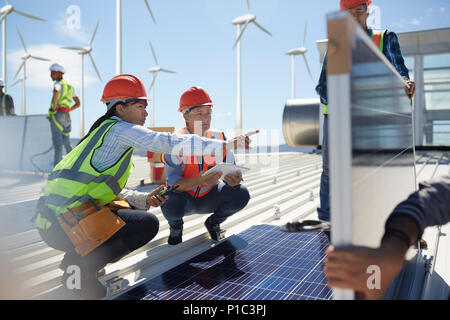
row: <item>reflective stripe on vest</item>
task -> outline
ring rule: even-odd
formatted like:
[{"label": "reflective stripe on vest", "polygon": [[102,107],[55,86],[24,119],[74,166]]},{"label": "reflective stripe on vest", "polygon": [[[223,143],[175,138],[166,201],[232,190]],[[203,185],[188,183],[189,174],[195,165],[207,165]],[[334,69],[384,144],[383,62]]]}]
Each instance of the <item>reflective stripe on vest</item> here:
[{"label": "reflective stripe on vest", "polygon": [[[192,156],[186,157],[179,156],[180,161],[182,164],[183,170],[182,177],[185,179],[194,178],[198,177],[201,173],[205,172],[212,167],[216,165],[215,155],[204,155],[201,159],[201,164],[197,159],[201,157]],[[189,194],[195,198],[203,197],[213,189],[215,185],[201,185],[203,186],[196,187],[186,191]],[[217,132],[208,130],[206,136],[208,138],[216,139],[220,140],[225,141],[225,137],[223,132]],[[221,161],[226,162],[226,149],[222,151],[223,160]],[[186,134],[186,126],[185,128],[178,130],[177,133]]]},{"label": "reflective stripe on vest", "polygon": [[6,108],[6,93],[4,93],[1,100],[1,103],[3,116],[6,116],[7,115]]},{"label": "reflective stripe on vest", "polygon": [[[95,169],[91,164],[93,153],[102,145],[104,137],[117,120],[106,120],[95,130],[79,145],[63,158],[63,160],[56,165],[48,179],[44,193],[45,200],[45,204],[57,217],[68,209],[82,204],[91,199],[95,199],[106,205],[113,200],[121,191],[124,187],[132,170],[132,154],[133,148],[129,148],[114,165],[107,169],[100,172]],[[50,221],[38,214],[36,217],[36,226],[41,229],[47,229],[52,225]]]},{"label": "reflective stripe on vest", "polygon": [[[74,88],[67,82],[63,79],[62,79],[57,82],[61,85],[61,88],[58,97],[57,104],[62,107],[69,110],[72,108],[72,102],[74,94]],[[54,115],[57,111],[53,110],[53,99],[52,99],[50,108],[49,113],[49,115],[53,113]]]},{"label": "reflective stripe on vest", "polygon": [[[384,49],[384,37],[387,30],[372,30],[372,39],[375,44],[380,50],[382,53]],[[325,105],[324,103],[324,107],[323,114],[328,114],[328,105]]]}]

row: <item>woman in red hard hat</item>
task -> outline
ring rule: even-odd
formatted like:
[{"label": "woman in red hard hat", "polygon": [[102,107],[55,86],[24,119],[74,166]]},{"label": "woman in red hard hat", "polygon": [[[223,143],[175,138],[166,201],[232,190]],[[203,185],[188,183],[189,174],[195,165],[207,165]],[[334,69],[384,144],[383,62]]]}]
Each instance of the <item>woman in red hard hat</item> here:
[{"label": "woman in red hard hat", "polygon": [[[193,135],[184,135],[153,132],[143,126],[148,114],[146,110],[148,98],[143,84],[140,79],[132,75],[125,74],[114,77],[106,84],[101,100],[107,106],[107,112],[94,123],[89,132],[65,158],[56,165],[49,177],[43,196],[39,199],[35,222],[42,238],[51,247],[66,252],[60,268],[64,270],[63,285],[66,286],[69,275],[67,268],[74,265],[81,269],[81,288],[74,290],[86,298],[98,298],[105,295],[105,288],[97,279],[97,272],[108,263],[116,261],[147,243],[156,236],[160,223],[155,216],[147,211],[151,205],[157,207],[165,202],[167,198],[130,190],[124,188],[132,169],[132,154],[134,147],[161,153],[174,153],[181,155],[202,155],[202,150],[249,148],[250,140],[242,136],[229,141],[208,139]],[[123,221],[120,227],[110,234],[105,230],[108,235],[99,246],[86,249],[85,243],[91,245],[89,241],[83,238],[85,233],[91,233],[92,229],[82,227],[81,221],[93,220],[94,215],[90,214],[83,216],[78,212],[86,212],[86,208],[103,210],[103,206],[109,205],[115,200],[126,200],[134,210],[119,210],[113,211],[119,221]],[[70,228],[77,228],[79,224],[84,231],[79,234],[81,239],[76,239],[63,228],[70,223]],[[71,223],[66,220],[75,216],[80,222]],[[99,231],[100,224],[92,227],[94,231]]]},{"label": "woman in red hard hat", "polygon": [[[402,77],[403,77],[410,86],[405,88],[407,96],[412,100],[415,90],[415,86],[414,82],[409,80],[409,74],[408,69],[405,65],[397,35],[394,32],[386,30],[373,30],[367,26],[367,19],[370,13],[369,8],[372,2],[371,0],[340,0],[340,10],[348,10],[361,26],[373,40],[374,42]],[[328,109],[327,86],[327,63],[325,58],[323,65],[319,81],[316,90],[320,97],[321,102],[324,106],[323,140],[322,145],[323,169],[321,178],[320,193],[320,206],[318,209],[318,217],[322,220],[330,221],[329,191],[328,156]]]}]

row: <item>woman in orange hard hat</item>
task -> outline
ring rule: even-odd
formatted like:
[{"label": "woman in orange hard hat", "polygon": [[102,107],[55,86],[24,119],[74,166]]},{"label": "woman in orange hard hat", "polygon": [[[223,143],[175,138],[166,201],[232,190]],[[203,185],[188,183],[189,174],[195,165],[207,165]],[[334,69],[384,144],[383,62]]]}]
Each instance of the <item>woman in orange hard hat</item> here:
[{"label": "woman in orange hard hat", "polygon": [[[168,199],[157,195],[129,190],[124,188],[132,169],[132,154],[134,147],[161,153],[174,153],[185,156],[196,155],[201,156],[204,148],[211,150],[248,149],[250,142],[249,137],[241,136],[229,141],[208,139],[193,135],[184,135],[164,133],[157,133],[143,127],[148,114],[146,110],[148,98],[143,84],[140,79],[132,75],[125,74],[114,77],[106,84],[101,100],[107,106],[107,112],[94,123],[89,132],[79,143],[53,170],[48,179],[43,197],[39,200],[35,222],[42,238],[50,247],[67,252],[60,267],[64,270],[63,285],[66,285],[69,275],[67,268],[74,265],[81,269],[81,288],[77,288],[77,292],[88,298],[97,298],[105,295],[105,288],[97,279],[97,272],[108,263],[116,261],[147,243],[156,236],[159,226],[158,218],[146,211],[152,206],[160,206]],[[106,229],[103,219],[100,223],[94,219],[102,212],[109,211],[105,207],[115,200],[126,200],[134,210],[123,209],[112,211],[115,221],[107,220],[115,230]],[[102,231],[99,242],[91,243],[97,231]],[[72,235],[78,231],[79,237]],[[75,216],[75,221],[68,221]],[[91,235],[85,239],[86,234]]]}]

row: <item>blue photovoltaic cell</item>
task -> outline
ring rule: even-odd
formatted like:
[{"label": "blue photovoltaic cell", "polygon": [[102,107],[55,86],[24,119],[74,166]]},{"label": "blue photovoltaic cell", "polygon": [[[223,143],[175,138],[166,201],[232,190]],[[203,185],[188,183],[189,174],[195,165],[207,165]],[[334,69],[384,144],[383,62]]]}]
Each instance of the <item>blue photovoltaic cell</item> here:
[{"label": "blue photovoltaic cell", "polygon": [[233,235],[209,250],[123,294],[117,299],[172,300],[290,300],[317,299],[326,300],[331,299],[332,291],[327,286],[322,269],[326,249],[329,244],[329,238],[322,232],[289,233],[281,232],[279,227],[267,225],[259,225],[251,228],[237,235]]}]

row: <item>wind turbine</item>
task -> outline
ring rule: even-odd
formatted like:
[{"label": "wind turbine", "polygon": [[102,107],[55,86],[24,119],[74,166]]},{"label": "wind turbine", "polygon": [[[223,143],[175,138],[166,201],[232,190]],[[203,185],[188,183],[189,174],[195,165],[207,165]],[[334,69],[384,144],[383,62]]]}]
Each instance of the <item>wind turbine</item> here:
[{"label": "wind turbine", "polygon": [[292,56],[291,57],[291,98],[295,100],[295,56],[300,55],[302,55],[308,72],[310,76],[311,80],[313,80],[313,78],[305,55],[307,53],[307,49],[305,48],[305,44],[307,32],[307,24],[305,23],[304,35],[302,47],[294,49],[292,49],[285,54]]},{"label": "wind turbine", "polygon": [[[241,38],[243,34],[249,23],[253,23],[260,29],[264,32],[271,36],[272,34],[256,22],[256,16],[250,13],[249,0],[246,0],[248,12],[248,14],[235,18],[231,23],[237,26],[237,38],[234,44],[233,49],[237,46],[237,99],[236,122],[236,126],[235,128],[236,132],[236,136],[242,133],[242,108],[241,85]],[[244,26],[241,31],[241,25],[245,25]]]},{"label": "wind turbine", "polygon": [[88,46],[84,48],[78,47],[61,47],[64,49],[73,50],[78,52],[81,56],[81,63],[82,67],[81,69],[82,73],[81,82],[82,80],[81,89],[81,95],[80,99],[81,107],[80,105],[81,110],[80,121],[80,135],[81,139],[85,134],[84,121],[84,55],[88,55],[100,81],[103,81],[101,77],[97,67],[91,54],[92,50],[92,46],[98,27],[99,23],[98,21],[90,41]]},{"label": "wind turbine", "polygon": [[[121,20],[122,12],[122,0],[116,0],[116,75],[122,74],[122,18]],[[156,26],[156,21],[154,17],[149,4],[147,0],[144,0],[145,4],[154,23]]]},{"label": "wind turbine", "polygon": [[153,104],[151,110],[151,118],[150,122],[151,122],[150,126],[153,127],[155,126],[155,84],[156,78],[159,72],[173,73],[177,73],[176,72],[166,69],[160,67],[157,58],[156,54],[152,45],[150,41],[149,43],[156,64],[157,65],[149,69],[149,72],[152,73],[152,82],[149,89],[150,92],[153,88],[152,95],[152,100]]},{"label": "wind turbine", "polygon": [[13,85],[7,86],[10,88],[14,87],[16,85],[21,82],[22,99],[22,111],[23,109],[24,100],[25,94],[25,82],[26,78],[19,78],[19,79],[12,84]]},{"label": "wind turbine", "polygon": [[22,103],[21,114],[24,115],[26,114],[26,85],[25,80],[27,79],[26,72],[26,68],[27,60],[30,59],[34,59],[44,61],[50,61],[50,59],[48,59],[40,57],[35,56],[30,54],[27,49],[25,43],[21,34],[19,30],[17,29],[18,34],[22,45],[26,54],[21,58],[23,61],[16,73],[14,79],[16,78],[19,73],[22,69],[23,67],[23,78],[19,80],[24,82],[22,82]]},{"label": "wind turbine", "polygon": [[6,1],[6,6],[5,6],[0,9],[0,13],[1,17],[0,19],[0,23],[2,23],[2,75],[5,86],[6,89],[7,87],[7,82],[6,61],[6,25],[7,16],[12,13],[14,12],[23,16],[37,20],[43,21],[47,21],[46,20],[17,10],[11,5],[9,4],[7,0]]}]

